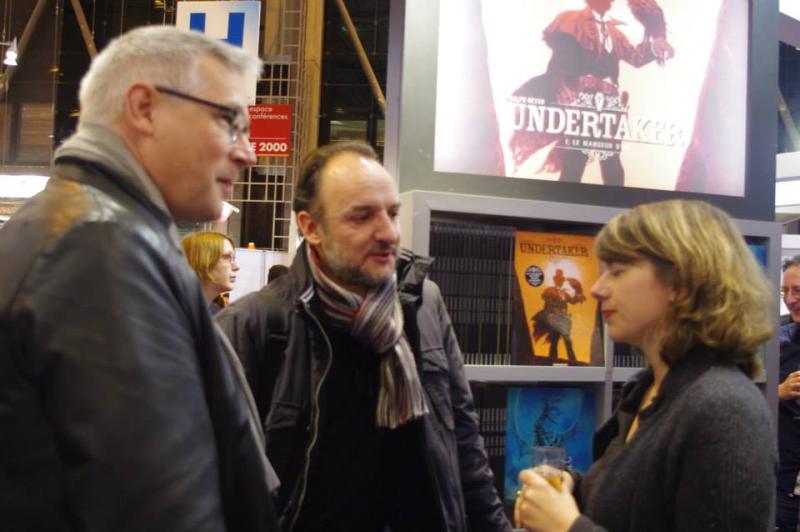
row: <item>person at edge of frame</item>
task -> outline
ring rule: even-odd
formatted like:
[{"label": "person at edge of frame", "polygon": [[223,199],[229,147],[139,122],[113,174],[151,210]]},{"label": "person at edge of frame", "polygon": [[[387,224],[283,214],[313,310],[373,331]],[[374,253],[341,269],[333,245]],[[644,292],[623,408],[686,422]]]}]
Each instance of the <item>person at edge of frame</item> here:
[{"label": "person at edge of frame", "polygon": [[798,522],[798,500],[800,493],[798,478],[800,471],[800,399],[800,341],[797,324],[800,320],[800,254],[784,262],[782,268],[781,296],[789,312],[788,322],[781,325],[779,333],[780,357],[778,399],[778,433],[779,465],[777,477],[776,512],[776,531],[796,531]]},{"label": "person at edge of frame", "polygon": [[719,209],[701,201],[674,200],[640,205],[615,217],[599,232],[594,248],[605,269],[590,292],[599,301],[610,338],[635,346],[644,352],[646,367],[623,386],[621,401],[613,416],[597,431],[593,444],[594,463],[585,475],[563,473],[561,490],[554,489],[534,468],[520,472],[521,488],[515,508],[515,519],[529,529],[576,532],[606,530],[638,532],[733,530],[744,532],[764,532],[774,527],[776,452],[774,428],[766,399],[752,380],[762,371],[758,348],[775,333],[774,296],[770,284],[732,220]]},{"label": "person at edge of frame", "polygon": [[201,222],[219,218],[223,200],[243,168],[256,162],[248,141],[246,78],[259,74],[262,61],[214,38],[168,26],[148,26],[132,30],[112,41],[92,62],[80,85],[81,112],[77,130],[57,151],[47,188],[27,202],[0,231],[0,439],[0,527],[5,531],[275,532],[278,525],[272,497],[279,481],[264,456],[262,432],[241,365],[212,320],[200,285],[182,253],[173,219]]}]

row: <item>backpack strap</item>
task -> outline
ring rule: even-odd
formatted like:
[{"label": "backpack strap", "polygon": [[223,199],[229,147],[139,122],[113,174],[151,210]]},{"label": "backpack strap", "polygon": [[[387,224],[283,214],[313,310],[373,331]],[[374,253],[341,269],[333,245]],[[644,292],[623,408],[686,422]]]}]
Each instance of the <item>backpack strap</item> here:
[{"label": "backpack strap", "polygon": [[259,361],[254,369],[257,386],[253,387],[257,406],[261,417],[262,429],[270,410],[275,382],[284,362],[284,353],[288,343],[290,331],[290,316],[276,296],[267,290],[263,295],[266,313],[266,330],[262,352],[253,355]]},{"label": "backpack strap", "polygon": [[289,318],[281,305],[275,296],[270,292],[266,292],[265,296],[266,310],[266,322],[268,333],[267,337],[266,350],[274,352],[274,350],[280,348],[278,352],[283,352],[288,341],[289,329]]}]

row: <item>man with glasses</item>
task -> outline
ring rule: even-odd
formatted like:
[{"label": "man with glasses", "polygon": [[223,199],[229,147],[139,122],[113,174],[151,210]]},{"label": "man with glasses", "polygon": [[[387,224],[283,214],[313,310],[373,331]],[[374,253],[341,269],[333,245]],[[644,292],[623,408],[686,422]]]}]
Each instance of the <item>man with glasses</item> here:
[{"label": "man with glasses", "polygon": [[779,333],[780,345],[780,385],[778,391],[779,399],[779,469],[777,479],[777,497],[776,530],[796,532],[798,517],[798,501],[800,497],[800,485],[798,485],[798,473],[800,473],[800,336],[798,336],[798,323],[800,323],[800,254],[784,262],[781,289],[781,296],[790,313],[790,321],[781,326]]},{"label": "man with glasses", "polygon": [[239,108],[230,106],[223,105],[176,90],[167,87],[156,85],[155,88],[158,92],[202,105],[217,111],[227,124],[230,143],[235,144],[239,138],[249,135],[249,118]]},{"label": "man with glasses", "polygon": [[49,186],[8,221],[0,234],[0,346],[0,512],[3,530],[266,531],[278,529],[271,498],[278,481],[264,455],[260,425],[240,365],[211,320],[201,287],[182,254],[173,220],[206,221],[219,218],[223,200],[244,168],[256,161],[249,143],[245,79],[261,70],[260,60],[213,38],[168,27],[147,27],[134,30],[112,42],[92,63],[80,86],[81,114],[77,132],[57,150]]}]

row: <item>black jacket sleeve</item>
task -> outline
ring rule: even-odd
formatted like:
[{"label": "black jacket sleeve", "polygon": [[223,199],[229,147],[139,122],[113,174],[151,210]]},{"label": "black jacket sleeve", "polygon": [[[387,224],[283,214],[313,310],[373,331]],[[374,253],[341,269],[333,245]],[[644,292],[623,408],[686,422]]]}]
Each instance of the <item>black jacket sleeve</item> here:
[{"label": "black jacket sleeve", "polygon": [[[278,362],[279,353],[268,353],[268,345],[271,341],[268,323],[268,311],[267,298],[272,296],[265,289],[249,294],[224,309],[215,316],[216,321],[229,340],[240,359],[249,385],[253,394],[262,424],[269,411],[275,375],[274,371],[270,372],[268,366],[271,361]],[[285,343],[281,343],[281,347],[285,347]]]},{"label": "black jacket sleeve", "polygon": [[[77,530],[94,531],[221,531],[226,529],[221,497],[218,452],[193,333],[199,327],[181,294],[187,291],[170,269],[175,266],[162,258],[168,250],[154,248],[159,242],[114,223],[88,223],[70,231],[36,261],[15,299],[14,317],[25,344],[17,369],[26,381],[37,389],[42,416],[47,419],[58,456],[53,475],[63,481],[62,508]],[[202,297],[199,287],[190,295]]]},{"label": "black jacket sleeve", "polygon": [[451,398],[458,449],[458,456],[464,499],[470,531],[511,531],[511,526],[506,517],[500,500],[494,486],[494,477],[489,465],[482,438],[478,430],[478,417],[475,411],[472,395],[465,373],[462,354],[452,327],[451,321],[438,288],[434,283],[426,282],[424,298],[438,301],[439,327],[443,334],[443,345],[449,362]]}]

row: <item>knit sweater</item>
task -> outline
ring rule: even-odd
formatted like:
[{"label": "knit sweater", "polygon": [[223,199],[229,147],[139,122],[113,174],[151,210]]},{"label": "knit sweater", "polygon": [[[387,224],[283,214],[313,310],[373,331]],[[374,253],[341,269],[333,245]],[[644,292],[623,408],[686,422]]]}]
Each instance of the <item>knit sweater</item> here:
[{"label": "knit sweater", "polygon": [[570,532],[607,531],[766,531],[772,529],[777,456],[773,424],[764,398],[752,381],[736,367],[715,362],[713,354],[699,349],[674,365],[667,374],[653,403],[640,413],[638,430],[628,443],[625,438],[645,392],[653,381],[652,371],[645,370],[624,387],[622,401],[616,413],[595,435],[595,463],[574,489],[583,513],[571,528]]}]

